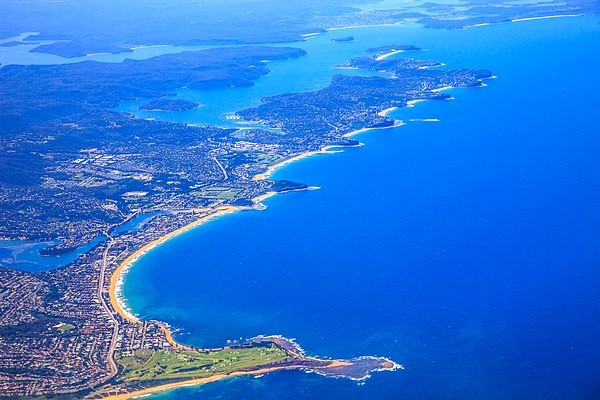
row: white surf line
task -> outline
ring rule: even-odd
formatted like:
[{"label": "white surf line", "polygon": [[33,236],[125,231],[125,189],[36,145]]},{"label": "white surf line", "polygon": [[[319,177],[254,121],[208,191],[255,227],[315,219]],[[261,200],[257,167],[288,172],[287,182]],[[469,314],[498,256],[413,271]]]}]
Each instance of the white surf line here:
[{"label": "white surf line", "polygon": [[380,55],[376,57],[376,61],[380,61],[393,55],[404,52],[404,50],[393,50],[393,51],[383,54]]},{"label": "white surf line", "polygon": [[523,18],[511,20],[511,22],[517,22],[528,21],[546,19],[558,18],[567,17],[579,17],[584,15],[582,14],[566,14],[564,15],[557,15],[547,16],[537,17]]}]

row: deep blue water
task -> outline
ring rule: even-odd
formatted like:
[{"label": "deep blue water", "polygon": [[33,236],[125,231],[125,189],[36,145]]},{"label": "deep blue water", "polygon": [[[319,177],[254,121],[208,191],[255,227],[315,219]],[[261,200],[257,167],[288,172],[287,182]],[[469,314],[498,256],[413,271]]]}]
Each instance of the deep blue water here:
[{"label": "deep blue water", "polygon": [[[307,44],[312,54],[290,67],[337,60],[372,44],[407,43],[431,49],[417,56],[437,59],[452,67],[486,67],[499,76],[485,88],[452,90],[455,101],[418,103],[414,108],[399,110],[393,116],[404,120],[434,118],[440,122],[410,122],[400,128],[370,132],[358,137],[367,145],[337,154],[307,158],[279,171],[275,176],[319,186],[321,190],[279,195],[267,201],[268,209],[222,217],[164,244],[140,260],[126,278],[124,291],[132,309],[144,318],[161,319],[180,329],[177,338],[186,343],[205,346],[221,345],[228,339],[274,333],[296,338],[308,353],[334,357],[382,354],[405,366],[403,371],[377,373],[364,385],[297,372],[281,372],[257,379],[241,378],[194,388],[181,389],[152,397],[170,399],[597,399],[600,395],[600,183],[599,77],[597,71],[600,37],[600,18],[565,18],[490,26],[462,31],[427,30],[416,28],[372,28],[348,30],[358,42],[340,52],[324,38]],[[328,79],[329,70],[302,85],[317,87]],[[277,82],[277,71],[256,86]],[[291,90],[300,84],[289,78]]]}]

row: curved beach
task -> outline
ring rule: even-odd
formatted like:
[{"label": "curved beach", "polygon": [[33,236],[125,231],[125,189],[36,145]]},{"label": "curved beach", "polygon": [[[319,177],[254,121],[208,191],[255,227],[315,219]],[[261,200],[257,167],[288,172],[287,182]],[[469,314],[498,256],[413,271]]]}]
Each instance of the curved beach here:
[{"label": "curved beach", "polygon": [[[145,245],[126,258],[117,268],[114,272],[111,277],[109,292],[110,302],[115,311],[125,319],[132,323],[137,323],[141,322],[137,317],[128,311],[126,305],[122,303],[123,299],[120,295],[120,291],[122,287],[124,276],[129,268],[145,254],[156,247],[181,234],[214,218],[242,210],[245,207],[231,206],[220,206],[215,213],[202,217],[195,221],[163,236]],[[267,197],[257,198],[258,201],[262,200]]]},{"label": "curved beach", "polygon": [[[148,252],[156,247],[177,236],[197,227],[214,218],[244,210],[250,207],[234,206],[220,206],[214,213],[204,216],[193,222],[154,240],[136,251],[125,259],[116,269],[112,275],[110,281],[109,293],[111,306],[122,317],[129,322],[134,323],[141,323],[141,321],[130,311],[125,303],[125,299],[121,292],[125,276],[128,270],[142,257]],[[278,163],[269,166],[265,172],[256,175],[251,179],[256,180],[267,179],[278,169],[293,162],[318,154],[327,154],[334,153],[333,149],[339,146],[325,146],[320,150],[303,153],[296,156],[285,159]],[[402,125],[401,120],[396,123],[388,127],[368,128],[364,128],[349,132],[342,136],[349,137],[372,130],[376,130],[392,128]],[[163,329],[170,344],[175,347],[181,346],[172,337],[172,332],[163,325]],[[278,193],[276,192],[268,192],[263,195],[252,198],[253,202],[257,204],[266,199]],[[399,107],[390,107],[379,112],[378,115],[385,116]]]},{"label": "curved beach", "polygon": [[[214,218],[244,210],[252,209],[253,207],[227,205],[218,207],[214,213],[201,217],[193,222],[156,239],[145,245],[126,258],[117,268],[112,275],[110,281],[109,293],[111,306],[122,317],[130,323],[142,323],[142,321],[130,311],[125,303],[125,299],[121,292],[127,271],[142,257],[156,247],[179,235],[197,227]],[[277,366],[246,371],[237,371],[227,374],[218,374],[210,377],[194,379],[171,383],[128,393],[113,395],[105,398],[117,400],[143,396],[154,392],[163,391],[185,386],[200,385],[236,376],[251,375],[258,375],[285,369],[301,369],[307,367],[301,363],[294,365]],[[340,146],[326,146],[317,151],[307,152],[284,160],[276,164],[269,166],[265,172],[254,176],[254,180],[268,179],[270,175],[278,169],[295,161],[317,154],[326,154],[335,153],[332,149]],[[352,362],[340,360],[328,360],[328,365],[317,368],[321,370],[342,368],[354,366]],[[167,341],[174,348],[186,348],[172,337],[172,333],[166,324],[161,324],[161,328],[164,332]],[[401,120],[389,127],[365,128],[346,133],[343,137],[349,137],[372,130],[392,128],[402,125]],[[293,356],[301,360],[308,360],[320,362],[325,360],[307,356],[295,351],[289,351]],[[252,199],[254,204],[258,204],[277,193],[271,191]],[[386,115],[398,107],[392,107],[381,111],[378,115]],[[386,359],[393,367],[380,369],[385,370],[389,369],[394,370],[398,365]]]},{"label": "curved beach", "polygon": [[[319,154],[328,154],[335,153],[332,149],[344,147],[332,145],[330,146],[325,146],[319,150],[299,154],[299,155],[285,159],[268,167],[265,172],[256,175],[251,179],[258,180],[267,179],[277,170],[284,166],[304,158]],[[364,128],[352,131],[343,135],[345,137],[349,137],[372,130],[378,130],[392,128],[402,125],[402,121],[397,121],[397,123],[388,127]],[[390,107],[379,112],[378,116],[385,116],[399,107]]]},{"label": "curved beach", "polygon": [[[127,305],[122,303],[125,301],[121,293],[124,278],[128,270],[144,255],[148,252],[171,239],[215,218],[251,208],[252,207],[234,206],[227,205],[218,207],[214,213],[201,217],[193,222],[156,239],[140,248],[125,259],[117,268],[114,272],[111,277],[109,290],[110,302],[115,311],[126,320],[132,323],[142,323],[139,319],[129,311]],[[259,196],[252,199],[255,204],[259,204],[262,201],[276,194],[276,192],[268,192],[263,195]],[[171,332],[164,328],[170,343],[172,341]]]}]

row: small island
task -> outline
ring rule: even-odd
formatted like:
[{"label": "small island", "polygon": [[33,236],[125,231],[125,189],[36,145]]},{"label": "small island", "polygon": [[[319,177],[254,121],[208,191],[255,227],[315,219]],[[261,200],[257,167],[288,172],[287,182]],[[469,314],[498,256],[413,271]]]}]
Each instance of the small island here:
[{"label": "small island", "polygon": [[152,111],[175,112],[179,112],[192,110],[200,107],[201,105],[192,101],[175,99],[158,99],[147,102],[137,107],[141,110]]},{"label": "small island", "polygon": [[355,40],[353,36],[346,36],[348,37],[344,37],[334,38],[329,41],[333,42],[350,42]]}]

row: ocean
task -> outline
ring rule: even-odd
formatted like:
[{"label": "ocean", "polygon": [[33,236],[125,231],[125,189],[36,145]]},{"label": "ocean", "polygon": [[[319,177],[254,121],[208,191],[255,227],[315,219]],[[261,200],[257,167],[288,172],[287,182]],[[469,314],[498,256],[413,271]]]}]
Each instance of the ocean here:
[{"label": "ocean", "polygon": [[[424,29],[416,25],[346,29],[312,37],[299,45],[310,53],[301,59],[269,63],[272,73],[259,79],[253,88],[232,88],[198,92],[182,91],[178,95],[206,105],[187,113],[144,113],[139,116],[227,126],[226,115],[259,102],[259,96],[323,88],[335,73],[350,73],[333,67],[373,47],[395,43],[421,46],[428,51],[398,55],[439,60],[448,68],[488,68],[497,76],[483,88],[448,90],[455,100],[421,102],[390,115],[407,123],[399,128],[371,131],[355,137],[366,145],[305,159],[279,169],[273,177],[319,186],[319,190],[281,194],[266,200],[267,210],[247,211],[215,219],[158,247],[139,260],[125,278],[124,292],[129,306],[142,318],[165,321],[176,329],[176,340],[196,346],[221,346],[229,339],[247,338],[260,334],[279,334],[296,339],[309,355],[344,358],[366,355],[385,356],[404,366],[403,370],[376,373],[363,383],[286,370],[258,378],[240,378],[150,395],[158,399],[528,399],[600,399],[600,253],[600,133],[598,117],[600,17],[580,17],[506,23],[456,31]],[[332,37],[355,36],[354,42],[331,42]],[[126,103],[122,110],[135,109],[135,103]],[[142,49],[145,55],[163,48]]]}]

